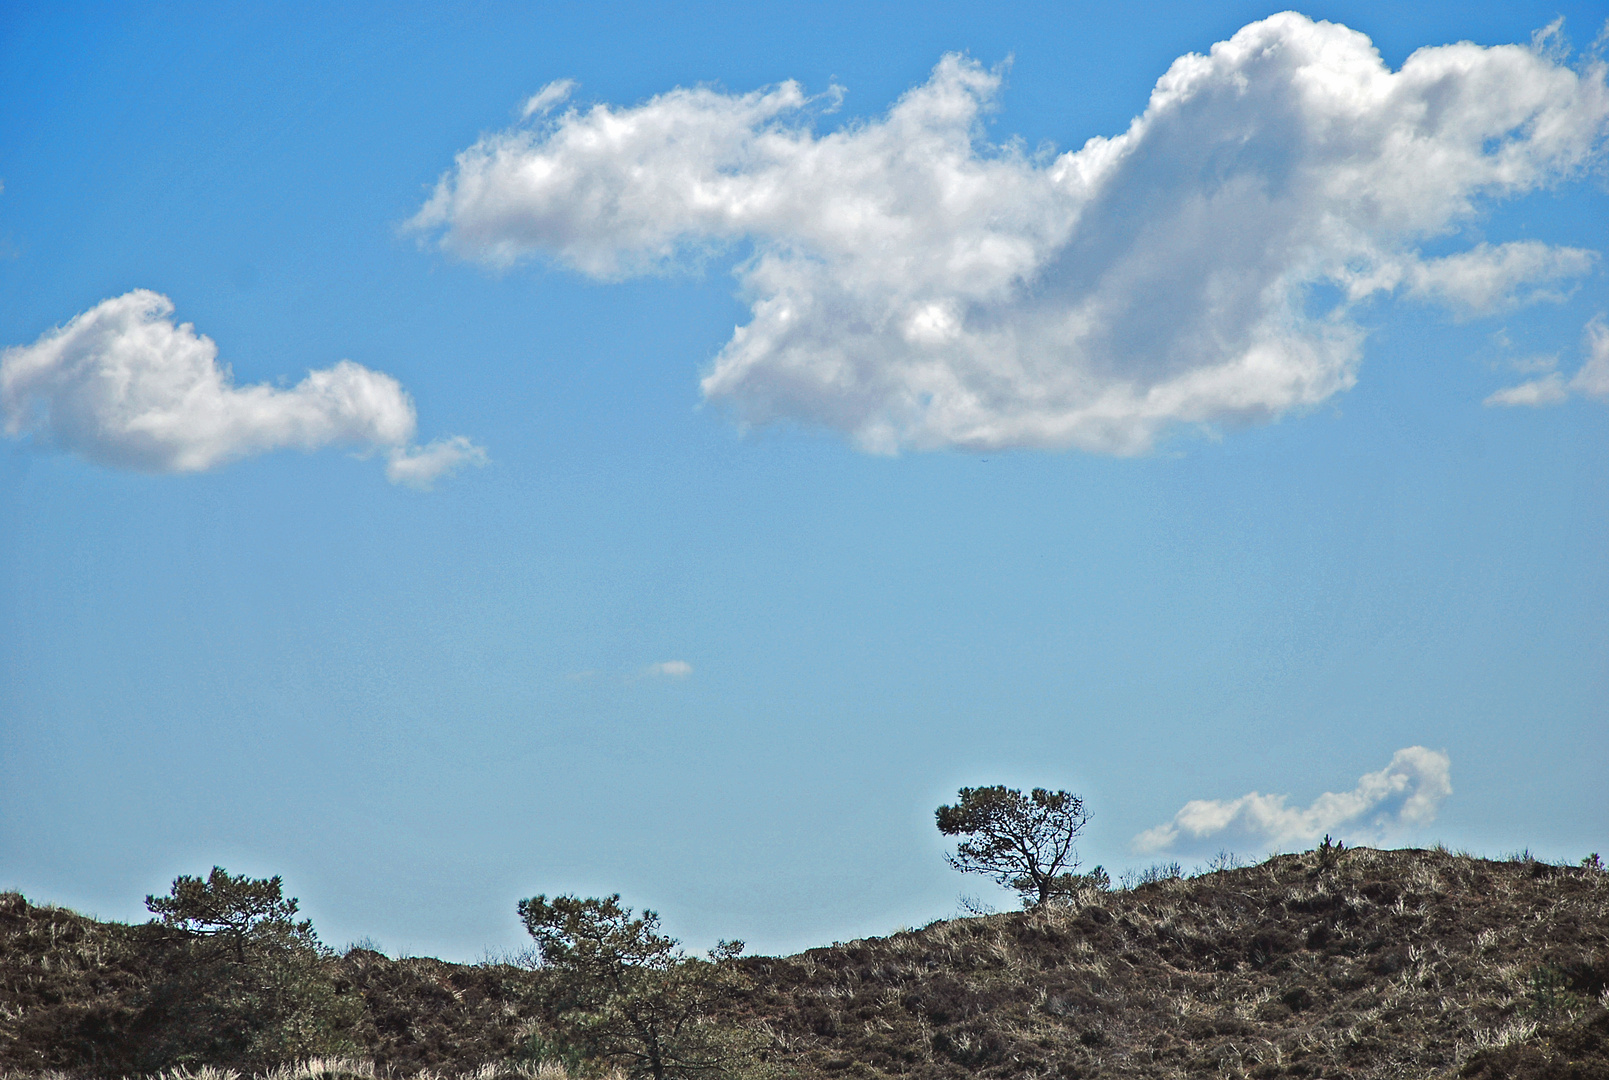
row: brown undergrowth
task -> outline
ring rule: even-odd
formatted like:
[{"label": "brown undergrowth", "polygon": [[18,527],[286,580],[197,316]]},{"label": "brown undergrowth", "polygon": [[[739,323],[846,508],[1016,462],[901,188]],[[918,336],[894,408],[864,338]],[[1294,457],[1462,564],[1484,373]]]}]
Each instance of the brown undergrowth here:
[{"label": "brown undergrowth", "polygon": [[[299,1060],[362,1061],[386,1074],[473,1070],[489,1063],[517,1062],[537,1026],[533,971],[511,964],[454,964],[428,958],[392,959],[363,947],[325,956],[302,975],[324,993],[312,999],[350,1022],[332,1034],[291,1016],[282,1054],[266,1063],[236,1051],[215,1032],[197,1031],[192,1017],[171,1015],[175,967],[186,961],[185,943],[158,925],[101,922],[53,905],[31,905],[17,893],[0,893],[0,1071],[105,1076],[152,1074],[174,1067],[222,1066],[250,1072]],[[262,1016],[231,1016],[226,1008],[213,1011],[209,1022],[224,1033]],[[182,989],[194,995],[198,979],[192,974]]]},{"label": "brown undergrowth", "polygon": [[[819,949],[788,958],[746,961],[755,986],[748,1018],[771,1031],[778,1059],[808,1073],[873,1077],[1294,1076],[1398,1077],[1446,1074],[1609,1077],[1609,1042],[1604,1033],[1605,982],[1609,977],[1609,874],[1530,860],[1490,861],[1438,851],[1354,850],[1278,857],[1253,867],[1102,893],[1059,907],[941,922],[913,932]],[[1565,1068],[1580,1062],[1580,1073],[1511,1073],[1513,1067]]]},{"label": "brown undergrowth", "polygon": [[[938,1077],[1465,1077],[1471,1080],[1609,1080],[1609,872],[1524,859],[1493,861],[1448,852],[1355,849],[1276,857],[1260,865],[1081,896],[1037,910],[942,921],[919,930],[816,949],[791,957],[740,960],[749,985],[726,1019],[756,1031],[764,1048],[758,1069],[772,1076]],[[561,1077],[538,1007],[541,972],[507,964],[460,965],[354,949],[327,957],[323,973],[335,995],[363,1006],[349,1031],[354,1068],[377,1076],[494,1074],[547,1067],[543,1080]],[[117,1039],[137,1039],[142,997],[151,982],[152,928],[104,923],[0,893],[0,1071],[104,1076],[132,1073],[116,1060]],[[588,1074],[586,1062],[571,1060],[571,1072]]]}]

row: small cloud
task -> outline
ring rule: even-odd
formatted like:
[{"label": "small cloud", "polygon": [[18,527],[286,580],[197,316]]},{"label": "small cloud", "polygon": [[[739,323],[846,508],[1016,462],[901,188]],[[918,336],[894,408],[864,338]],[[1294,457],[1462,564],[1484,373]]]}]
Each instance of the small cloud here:
[{"label": "small cloud", "polygon": [[438,477],[451,475],[468,464],[481,468],[489,461],[486,451],[464,436],[453,436],[435,440],[423,446],[395,448],[390,452],[386,472],[388,479],[395,484],[405,484],[418,490],[430,491]]},{"label": "small cloud", "polygon": [[669,660],[650,665],[646,670],[646,675],[683,679],[693,672],[693,666],[684,660]]},{"label": "small cloud", "polygon": [[422,485],[465,462],[484,460],[484,453],[461,436],[415,447],[416,415],[412,398],[395,378],[347,360],[310,372],[294,386],[236,385],[228,365],[219,362],[217,345],[189,323],[175,323],[173,301],[153,290],[137,289],[99,304],[29,344],[0,350],[0,431],[110,467],[157,473],[186,473],[210,470],[237,459],[288,447],[311,451],[334,444],[388,453],[392,481]]},{"label": "small cloud", "polygon": [[1530,356],[1515,358],[1506,361],[1506,365],[1510,370],[1523,374],[1533,374],[1550,372],[1556,369],[1558,364],[1558,356],[1554,354],[1536,354]]},{"label": "small cloud", "polygon": [[1545,377],[1502,389],[1488,396],[1483,403],[1489,406],[1519,406],[1538,407],[1560,403],[1568,398],[1569,393],[1562,375],[1554,373]]},{"label": "small cloud", "polygon": [[1444,257],[1413,261],[1404,271],[1409,295],[1443,303],[1470,317],[1540,301],[1563,302],[1573,291],[1571,284],[1590,272],[1597,262],[1598,253],[1587,249],[1551,246],[1531,239],[1492,246],[1483,242],[1469,250]]},{"label": "small cloud", "polygon": [[1571,382],[1571,388],[1575,391],[1598,399],[1609,399],[1609,324],[1601,313],[1590,321],[1585,328],[1588,358]]},{"label": "small cloud", "polygon": [[1561,403],[1575,393],[1598,399],[1609,399],[1609,323],[1601,313],[1588,322],[1584,330],[1587,358],[1574,377],[1566,381],[1562,374],[1556,373],[1497,391],[1487,397],[1483,403],[1489,406],[1522,406],[1539,407]]},{"label": "small cloud", "polygon": [[525,101],[521,111],[522,120],[536,114],[544,114],[568,98],[576,84],[575,80],[566,78],[549,83]]},{"label": "small cloud", "polygon": [[1434,820],[1441,803],[1451,792],[1449,758],[1447,754],[1416,746],[1398,750],[1387,768],[1361,777],[1352,792],[1322,794],[1307,808],[1286,806],[1289,796],[1252,793],[1230,800],[1191,800],[1168,822],[1138,834],[1131,843],[1136,852],[1149,853],[1231,836],[1248,846],[1265,845],[1282,848],[1313,843],[1325,834],[1346,830],[1348,840],[1379,842],[1408,828],[1427,825]]},{"label": "small cloud", "polygon": [[1568,41],[1564,33],[1564,16],[1560,15],[1547,25],[1532,32],[1532,51],[1545,56],[1562,63],[1567,58],[1570,51]]}]

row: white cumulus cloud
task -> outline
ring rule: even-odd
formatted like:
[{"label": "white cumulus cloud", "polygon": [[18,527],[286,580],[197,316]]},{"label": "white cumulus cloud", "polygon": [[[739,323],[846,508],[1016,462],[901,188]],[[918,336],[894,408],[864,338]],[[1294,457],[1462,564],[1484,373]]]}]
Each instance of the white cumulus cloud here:
[{"label": "white cumulus cloud", "polygon": [[[1389,294],[1445,304],[1461,317],[1564,295],[1597,258],[1592,252],[1529,241],[1446,252],[1446,242],[1487,203],[1576,176],[1601,152],[1609,111],[1603,64],[1572,68],[1544,47],[1452,45],[1419,50],[1393,72],[1362,33],[1288,12],[1245,27],[1229,40],[1174,61],[1129,129],[1055,157],[985,140],[982,122],[1001,92],[1001,73],[951,55],[882,117],[816,134],[814,101],[793,81],[746,94],[679,88],[632,107],[578,107],[483,138],[460,154],[411,224],[454,255],[500,267],[540,256],[604,280],[664,271],[727,244],[753,245],[737,269],[751,312],[703,377],[703,392],[750,422],[789,420],[840,429],[866,448],[1070,446],[1115,453],[1143,452],[1172,426],[1260,421],[1319,402],[1354,383],[1364,340],[1352,309]],[[569,87],[553,83],[532,100],[538,113]],[[1425,258],[1419,246],[1434,237],[1444,254]]]},{"label": "white cumulus cloud", "polygon": [[669,660],[650,665],[646,670],[647,675],[677,678],[685,678],[693,672],[692,664],[682,660]]},{"label": "white cumulus cloud", "polygon": [[1484,404],[1491,406],[1521,406],[1538,407],[1562,403],[1574,393],[1609,401],[1609,323],[1600,314],[1590,321],[1585,328],[1585,342],[1587,358],[1574,377],[1567,381],[1562,374],[1554,372],[1530,381],[1496,391],[1485,399]]},{"label": "white cumulus cloud", "polygon": [[29,344],[0,351],[0,416],[10,437],[32,435],[43,443],[107,466],[161,473],[201,472],[244,456],[281,448],[311,450],[333,444],[386,452],[391,480],[422,486],[461,463],[484,461],[484,452],[460,436],[413,448],[417,416],[410,396],[393,377],[344,360],[327,369],[311,370],[299,383],[284,389],[262,384],[235,386],[229,367],[219,364],[216,344],[188,323],[174,324],[172,301],[157,292],[141,289],[104,301]]},{"label": "white cumulus cloud", "polygon": [[1253,792],[1231,800],[1193,800],[1185,804],[1170,822],[1142,832],[1131,841],[1135,851],[1146,853],[1206,842],[1237,841],[1246,845],[1279,848],[1311,844],[1326,834],[1338,834],[1349,842],[1380,843],[1409,828],[1421,827],[1433,821],[1443,800],[1452,793],[1448,755],[1416,745],[1396,751],[1388,767],[1362,776],[1353,791],[1321,794],[1309,807],[1290,807],[1287,795],[1265,795]]}]

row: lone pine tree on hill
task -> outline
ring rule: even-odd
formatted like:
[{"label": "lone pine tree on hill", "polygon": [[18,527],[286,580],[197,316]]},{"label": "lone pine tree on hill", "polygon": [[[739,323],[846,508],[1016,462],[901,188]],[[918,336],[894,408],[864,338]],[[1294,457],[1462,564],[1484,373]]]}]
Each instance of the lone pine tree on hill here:
[{"label": "lone pine tree on hill", "polygon": [[1071,888],[1078,864],[1074,844],[1089,819],[1082,798],[1064,790],[1033,789],[1030,794],[1000,786],[959,789],[957,805],[941,805],[936,811],[937,828],[945,835],[966,837],[946,860],[957,871],[990,875],[1001,885],[1020,891],[1029,904],[1043,905],[1056,893]]}]

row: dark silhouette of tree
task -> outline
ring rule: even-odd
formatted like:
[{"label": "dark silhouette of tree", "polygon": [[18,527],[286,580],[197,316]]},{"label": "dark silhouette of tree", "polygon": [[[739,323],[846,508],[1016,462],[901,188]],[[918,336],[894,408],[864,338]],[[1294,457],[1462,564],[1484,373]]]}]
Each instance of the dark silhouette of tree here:
[{"label": "dark silhouette of tree", "polygon": [[582,1054],[624,1068],[630,1076],[658,1079],[723,1076],[748,1055],[751,1047],[740,1033],[713,1023],[716,1006],[742,985],[740,976],[727,961],[741,953],[743,942],[721,942],[707,960],[685,955],[675,939],[659,933],[658,915],[647,909],[638,917],[614,895],[604,899],[559,896],[550,901],[541,895],[519,902],[518,913],[535,941],[549,978],[548,1001],[550,1016],[573,1047]]},{"label": "dark silhouette of tree", "polygon": [[297,938],[309,944],[314,940],[310,921],[293,922],[299,901],[282,896],[282,878],[255,879],[232,875],[215,865],[207,879],[180,875],[173,883],[168,897],[146,896],[146,907],[165,924],[193,936],[218,938],[228,943],[238,963],[247,963],[246,945],[254,940],[281,945]]},{"label": "dark silhouette of tree", "polygon": [[1076,883],[1074,872],[1079,865],[1073,845],[1089,819],[1082,798],[1068,792],[1035,788],[1029,795],[1001,786],[959,789],[957,805],[941,805],[936,812],[937,826],[944,835],[965,837],[946,861],[957,871],[990,875],[1000,884],[1020,891],[1030,903],[1043,904],[1059,892],[1070,890]]}]

